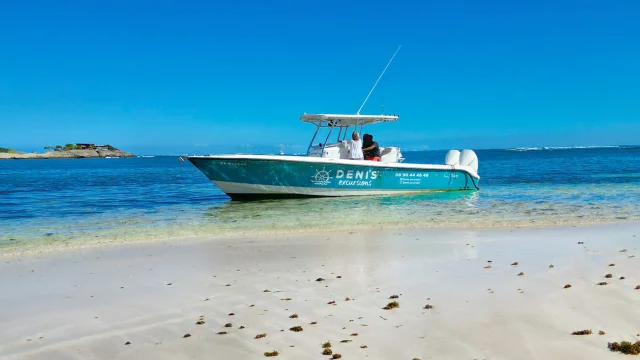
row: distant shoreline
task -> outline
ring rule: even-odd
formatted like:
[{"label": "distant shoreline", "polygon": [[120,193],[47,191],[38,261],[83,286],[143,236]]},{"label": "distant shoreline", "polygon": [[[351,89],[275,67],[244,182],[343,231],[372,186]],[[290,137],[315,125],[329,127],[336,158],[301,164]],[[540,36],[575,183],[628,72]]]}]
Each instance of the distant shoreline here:
[{"label": "distant shoreline", "polygon": [[0,160],[18,160],[41,159],[72,159],[95,158],[133,158],[137,156],[131,153],[118,150],[77,150],[55,151],[51,151],[43,153],[0,153]]}]

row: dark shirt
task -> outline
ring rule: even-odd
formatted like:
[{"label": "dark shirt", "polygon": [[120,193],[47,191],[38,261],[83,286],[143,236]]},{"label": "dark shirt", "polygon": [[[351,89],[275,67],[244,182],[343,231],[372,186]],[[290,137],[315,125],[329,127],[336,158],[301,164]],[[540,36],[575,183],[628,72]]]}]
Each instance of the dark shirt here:
[{"label": "dark shirt", "polygon": [[365,158],[367,157],[371,157],[371,158],[375,157],[379,157],[381,156],[380,149],[377,142],[373,141],[372,143],[363,144],[363,148],[367,148],[373,145],[375,145],[373,149],[367,151],[363,150],[363,154]]}]

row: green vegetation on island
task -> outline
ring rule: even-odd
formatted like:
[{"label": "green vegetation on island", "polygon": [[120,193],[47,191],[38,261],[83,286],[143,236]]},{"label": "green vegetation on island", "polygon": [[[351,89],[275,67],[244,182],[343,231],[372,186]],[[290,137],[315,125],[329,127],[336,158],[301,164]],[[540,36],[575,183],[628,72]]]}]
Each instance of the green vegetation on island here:
[{"label": "green vegetation on island", "polygon": [[8,148],[0,147],[0,153],[13,154],[23,154],[23,152],[17,151],[13,149]]},{"label": "green vegetation on island", "polygon": [[118,151],[120,150],[108,144],[104,145],[86,144],[67,144],[63,146],[59,145],[53,146],[45,146],[44,149],[46,151],[60,151],[81,150],[101,150]]}]

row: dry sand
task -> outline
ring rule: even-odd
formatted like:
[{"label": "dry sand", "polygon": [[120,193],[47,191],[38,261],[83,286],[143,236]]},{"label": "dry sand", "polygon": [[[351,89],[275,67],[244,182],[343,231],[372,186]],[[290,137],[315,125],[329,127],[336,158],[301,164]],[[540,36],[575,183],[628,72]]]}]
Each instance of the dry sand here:
[{"label": "dry sand", "polygon": [[[0,267],[0,359],[262,359],[267,351],[278,351],[278,359],[323,359],[321,343],[331,341],[332,351],[347,359],[599,359],[626,358],[607,349],[607,341],[635,341],[640,330],[640,279],[640,261],[636,249],[640,236],[640,224],[601,227],[465,231],[414,230],[316,234],[282,238],[212,239],[126,245],[78,250],[17,259],[3,258]],[[391,295],[398,295],[399,309],[383,310]],[[591,328],[593,335],[573,336],[570,332]],[[302,333],[288,330],[301,325]],[[205,324],[196,325],[202,315]],[[263,332],[267,337],[254,339]]]}]

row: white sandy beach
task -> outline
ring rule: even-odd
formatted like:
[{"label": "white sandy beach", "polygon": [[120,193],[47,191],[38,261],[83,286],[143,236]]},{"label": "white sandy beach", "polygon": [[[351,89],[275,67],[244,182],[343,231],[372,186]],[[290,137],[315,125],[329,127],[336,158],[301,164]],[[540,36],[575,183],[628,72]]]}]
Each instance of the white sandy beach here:
[{"label": "white sandy beach", "polygon": [[[266,351],[278,351],[278,359],[323,359],[321,344],[330,340],[333,352],[347,359],[622,359],[626,356],[607,350],[608,341],[637,341],[640,327],[640,259],[636,249],[640,236],[640,223],[592,227],[541,229],[469,230],[393,230],[237,239],[206,239],[98,247],[21,258],[3,257],[0,266],[0,359],[262,359]],[[399,309],[383,310],[391,295],[398,295]],[[593,335],[575,336],[570,332],[591,328]],[[288,330],[301,325],[302,333]],[[202,315],[205,323],[196,325]],[[253,339],[264,332],[265,338]]]}]

